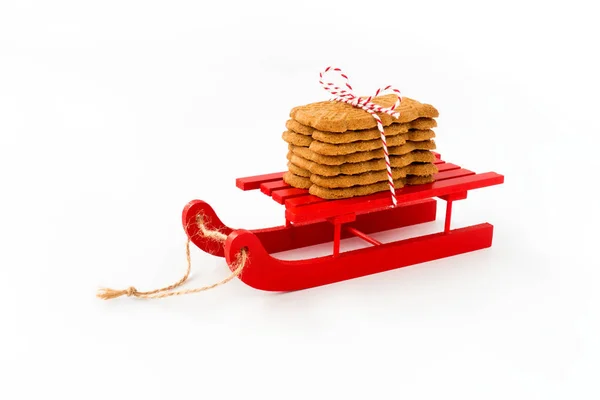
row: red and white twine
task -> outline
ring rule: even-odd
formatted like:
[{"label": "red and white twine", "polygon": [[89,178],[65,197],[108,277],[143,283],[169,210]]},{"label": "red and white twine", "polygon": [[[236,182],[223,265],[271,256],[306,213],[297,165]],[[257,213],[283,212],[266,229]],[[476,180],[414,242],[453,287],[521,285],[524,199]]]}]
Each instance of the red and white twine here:
[{"label": "red and white twine", "polygon": [[[402,99],[399,90],[393,88],[389,85],[383,88],[377,89],[374,95],[366,98],[361,98],[355,95],[347,77],[339,68],[327,67],[324,71],[319,74],[320,78],[319,82],[325,90],[329,92],[334,96],[332,100],[343,102],[364,110],[373,116],[376,121],[377,127],[380,133],[383,149],[390,191],[392,196],[392,202],[395,207],[397,204],[396,196],[386,139],[383,125],[378,113],[384,113],[396,118],[398,118],[401,113],[394,111],[400,104]],[[385,108],[371,102],[372,98],[389,91],[396,95],[397,99],[393,106]],[[329,82],[324,82],[323,76],[328,73],[335,72],[345,80],[344,87],[340,87],[333,83]]]}]

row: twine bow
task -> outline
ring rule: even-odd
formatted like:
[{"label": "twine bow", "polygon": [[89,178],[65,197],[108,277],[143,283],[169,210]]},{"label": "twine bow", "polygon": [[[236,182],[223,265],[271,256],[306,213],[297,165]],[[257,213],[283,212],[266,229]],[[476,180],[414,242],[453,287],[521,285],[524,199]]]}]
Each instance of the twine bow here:
[{"label": "twine bow", "polygon": [[[382,113],[387,114],[395,118],[399,117],[401,113],[394,111],[400,104],[402,99],[399,90],[391,87],[391,85],[378,89],[373,96],[362,98],[355,95],[347,77],[339,68],[328,67],[318,75],[320,78],[319,82],[323,88],[334,96],[332,100],[346,103],[358,108],[360,108],[372,115],[376,121],[378,130],[379,130],[383,148],[384,156],[393,206],[397,205],[395,190],[384,129],[381,119],[377,113]],[[398,96],[395,104],[390,107],[383,107],[371,102],[372,99],[386,92],[390,92]],[[330,82],[324,82],[324,76],[328,73],[336,72],[335,73],[343,78],[345,82],[342,87]]]}]

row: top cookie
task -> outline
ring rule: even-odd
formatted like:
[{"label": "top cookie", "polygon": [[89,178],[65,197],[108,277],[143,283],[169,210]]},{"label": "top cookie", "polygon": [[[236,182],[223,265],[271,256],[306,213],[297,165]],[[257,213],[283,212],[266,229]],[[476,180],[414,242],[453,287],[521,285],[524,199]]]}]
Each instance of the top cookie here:
[{"label": "top cookie", "polygon": [[[345,103],[336,101],[323,101],[293,108],[290,113],[290,117],[300,123],[322,131],[331,132],[345,132],[349,130],[357,130],[368,129],[376,127],[376,122],[372,115],[361,109]],[[432,105],[424,104],[404,96],[400,105],[396,110],[400,113],[399,119],[394,118],[387,114],[378,113],[384,127],[396,122],[401,123],[409,122],[421,117],[430,118],[435,118],[439,116],[438,112]],[[392,94],[373,98],[372,102],[383,107],[391,107],[396,100],[396,96]]]}]

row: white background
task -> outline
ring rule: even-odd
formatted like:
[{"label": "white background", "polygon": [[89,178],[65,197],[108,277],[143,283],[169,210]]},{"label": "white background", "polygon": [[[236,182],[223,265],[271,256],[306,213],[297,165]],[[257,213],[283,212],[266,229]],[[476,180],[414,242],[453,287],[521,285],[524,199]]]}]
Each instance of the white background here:
[{"label": "white background", "polygon": [[[592,1],[499,1],[292,2],[106,1],[1,1],[0,6],[0,399],[356,398],[459,399],[599,399],[599,318],[598,197],[592,194],[598,172],[598,13]],[[195,197],[209,201],[228,225],[248,229],[282,224],[283,209],[258,192],[243,193],[234,187],[235,177],[285,170],[286,147],[280,136],[291,107],[329,98],[317,83],[319,71],[330,64],[347,71],[357,92],[368,95],[378,87],[393,83],[407,96],[435,105],[440,111],[437,144],[443,158],[480,172],[493,171],[506,175],[506,184],[476,191],[455,206],[455,227],[488,221],[496,226],[492,249],[301,292],[277,294],[256,291],[236,280],[223,287],[197,295],[151,301],[124,298],[105,303],[93,297],[98,286],[155,288],[179,279],[185,266],[181,209]],[[194,249],[193,287],[218,281],[229,273],[223,260]],[[441,229],[444,205],[437,223],[378,236],[390,240]],[[323,247],[285,254],[285,258],[308,258],[330,249]]]}]

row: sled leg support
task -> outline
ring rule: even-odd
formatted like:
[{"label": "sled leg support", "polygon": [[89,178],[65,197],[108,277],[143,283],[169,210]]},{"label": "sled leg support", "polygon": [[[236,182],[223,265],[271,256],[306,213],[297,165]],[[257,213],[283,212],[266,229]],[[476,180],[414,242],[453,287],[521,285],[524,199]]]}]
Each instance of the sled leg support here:
[{"label": "sled leg support", "polygon": [[[347,223],[353,222],[356,220],[356,216],[354,214],[350,214],[339,217],[330,220],[334,227],[333,255],[338,256],[340,252],[340,244],[342,236],[342,224]],[[371,237],[366,233],[352,226],[344,226],[344,231],[351,235],[359,238],[375,246],[380,245],[382,243]]]},{"label": "sled leg support", "polygon": [[[369,243],[373,245],[381,245],[381,242],[380,242],[361,231],[355,228],[350,226],[351,227],[345,227],[344,231],[354,236],[364,240]],[[334,242],[333,255],[335,256],[339,255],[340,249],[341,236],[342,228],[342,222],[338,221],[334,221]],[[351,220],[347,222],[352,222]]]},{"label": "sled leg support", "polygon": [[367,234],[374,233],[396,228],[434,221],[436,217],[436,202],[432,198],[424,201],[417,201],[412,203],[408,203],[395,208],[381,211],[363,214],[354,214],[356,213],[343,214],[326,220],[333,228],[333,256],[336,257],[340,255],[340,244],[342,239],[352,237],[357,237],[375,246],[382,244]]},{"label": "sled leg support", "polygon": [[346,215],[338,216],[328,220],[333,224],[334,229],[333,246],[333,255],[338,256],[340,252],[340,244],[342,237],[342,224],[347,223],[353,222],[357,219],[355,214],[348,214]]},{"label": "sled leg support", "polygon": [[[362,239],[375,246],[381,245],[381,242],[380,242],[354,227],[350,226],[342,227],[343,224],[353,222],[357,219],[355,214],[349,214],[347,215],[337,216],[328,220],[334,227],[333,255],[338,256],[340,252],[341,232],[344,231],[354,236]],[[454,201],[467,199],[467,191],[463,192],[457,193],[451,195],[443,196],[440,198],[446,201],[446,210],[444,226],[444,233],[448,234],[451,232],[450,225],[451,227],[452,206]]]},{"label": "sled leg support", "polygon": [[345,229],[355,236],[360,238],[373,245],[381,245],[382,243],[362,232],[356,229],[356,228],[349,227]]},{"label": "sled leg support", "polygon": [[446,210],[444,228],[444,233],[449,233],[450,231],[451,220],[453,200],[454,201],[467,199],[467,191],[451,195],[443,196],[440,198],[446,201]]}]

